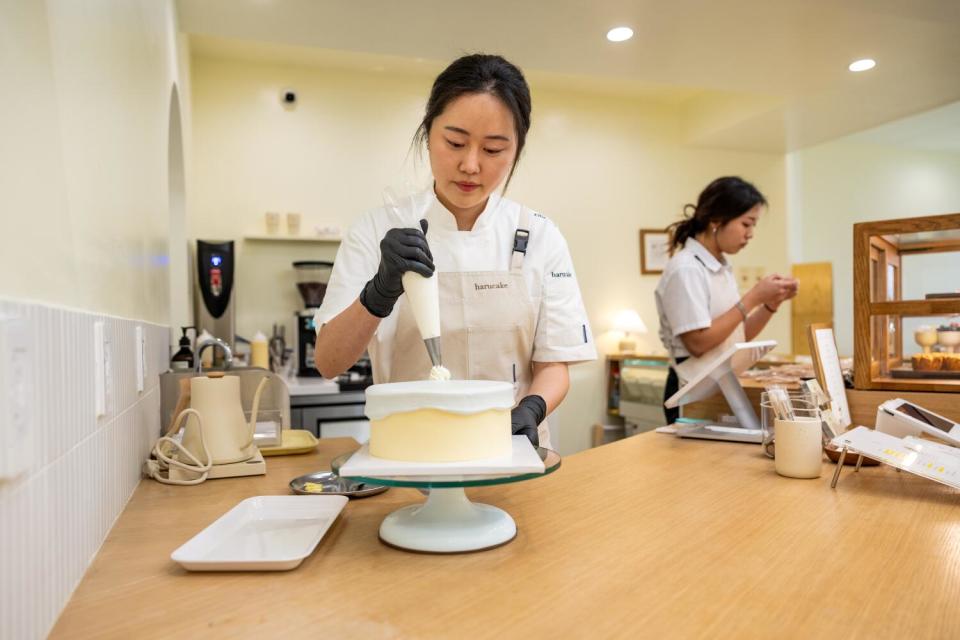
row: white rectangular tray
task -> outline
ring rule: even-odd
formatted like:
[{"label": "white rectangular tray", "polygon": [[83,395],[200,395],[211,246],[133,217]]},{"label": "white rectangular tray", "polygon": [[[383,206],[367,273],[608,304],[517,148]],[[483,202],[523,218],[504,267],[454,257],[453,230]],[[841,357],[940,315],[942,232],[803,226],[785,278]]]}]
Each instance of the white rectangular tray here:
[{"label": "white rectangular tray", "polygon": [[222,571],[287,570],[295,568],[312,552],[348,501],[346,496],[255,496],[242,501],[172,553],[171,559],[191,571]]},{"label": "white rectangular tray", "polygon": [[512,437],[513,450],[511,456],[472,461],[437,463],[429,463],[389,460],[372,456],[369,452],[369,444],[365,444],[342,465],[339,471],[341,477],[435,476],[490,475],[520,473],[542,473],[545,469],[543,462],[527,437],[519,435]]}]

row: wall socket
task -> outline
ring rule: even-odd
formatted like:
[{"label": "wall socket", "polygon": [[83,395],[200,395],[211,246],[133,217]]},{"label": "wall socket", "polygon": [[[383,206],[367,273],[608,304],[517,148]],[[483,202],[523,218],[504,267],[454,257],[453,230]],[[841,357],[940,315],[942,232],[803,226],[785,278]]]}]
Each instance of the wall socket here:
[{"label": "wall socket", "polygon": [[97,418],[107,415],[112,403],[111,391],[112,387],[112,359],[111,344],[105,330],[104,321],[96,321],[94,325],[94,372],[95,394],[95,414]]},{"label": "wall socket", "polygon": [[135,369],[136,381],[136,388],[138,393],[142,393],[145,389],[146,371],[145,363],[146,359],[146,348],[144,332],[142,326],[138,325],[135,329],[135,359],[136,365]]},{"label": "wall socket", "polygon": [[34,443],[31,399],[32,391],[32,370],[30,328],[25,319],[0,314],[0,480],[15,478],[28,470],[33,460]]},{"label": "wall socket", "polygon": [[743,293],[749,290],[763,279],[766,274],[765,268],[761,266],[741,266],[734,269],[740,292]]}]

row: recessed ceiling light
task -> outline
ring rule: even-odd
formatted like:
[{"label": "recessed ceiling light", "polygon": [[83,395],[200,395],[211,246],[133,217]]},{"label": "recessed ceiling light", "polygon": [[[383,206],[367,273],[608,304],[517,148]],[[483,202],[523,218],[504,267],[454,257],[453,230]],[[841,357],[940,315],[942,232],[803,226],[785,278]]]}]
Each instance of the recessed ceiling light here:
[{"label": "recessed ceiling light", "polygon": [[853,72],[860,72],[872,69],[876,66],[876,62],[872,59],[867,58],[854,61],[848,66],[849,70]]},{"label": "recessed ceiling light", "polygon": [[628,27],[617,27],[608,31],[606,38],[612,42],[620,42],[628,40],[633,37],[633,30]]}]

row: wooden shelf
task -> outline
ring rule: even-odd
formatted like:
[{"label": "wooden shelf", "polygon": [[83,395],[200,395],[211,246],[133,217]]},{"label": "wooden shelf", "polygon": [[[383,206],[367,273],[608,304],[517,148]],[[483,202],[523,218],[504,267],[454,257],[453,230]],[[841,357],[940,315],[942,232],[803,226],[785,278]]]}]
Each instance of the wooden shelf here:
[{"label": "wooden shelf", "polygon": [[244,240],[258,242],[300,242],[323,243],[339,243],[343,239],[339,236],[305,236],[273,235],[253,235],[244,235]]},{"label": "wooden shelf", "polygon": [[606,356],[608,362],[621,362],[627,359],[634,359],[650,361],[651,363],[662,364],[669,364],[669,358],[664,355],[649,355],[637,353],[613,353]]},{"label": "wooden shelf", "polygon": [[888,376],[877,376],[872,379],[874,383],[882,384],[882,389],[886,390],[905,391],[952,392],[955,393],[960,392],[960,379],[954,380],[938,378],[921,379],[903,378],[896,378]]},{"label": "wooden shelf", "polygon": [[871,303],[869,307],[870,316],[883,315],[918,316],[953,315],[960,314],[960,297],[956,298],[949,298],[918,300],[910,300],[875,302]]}]

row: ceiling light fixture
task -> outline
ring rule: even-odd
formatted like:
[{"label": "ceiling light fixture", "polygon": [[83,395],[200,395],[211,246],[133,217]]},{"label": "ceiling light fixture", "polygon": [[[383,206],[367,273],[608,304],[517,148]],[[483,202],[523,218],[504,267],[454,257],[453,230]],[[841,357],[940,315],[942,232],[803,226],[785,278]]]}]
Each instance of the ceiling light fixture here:
[{"label": "ceiling light fixture", "polygon": [[870,70],[876,66],[876,62],[872,59],[867,58],[854,61],[848,67],[851,72],[860,72]]},{"label": "ceiling light fixture", "polygon": [[622,42],[630,39],[633,35],[633,30],[628,27],[616,27],[608,31],[606,38],[612,42]]}]

